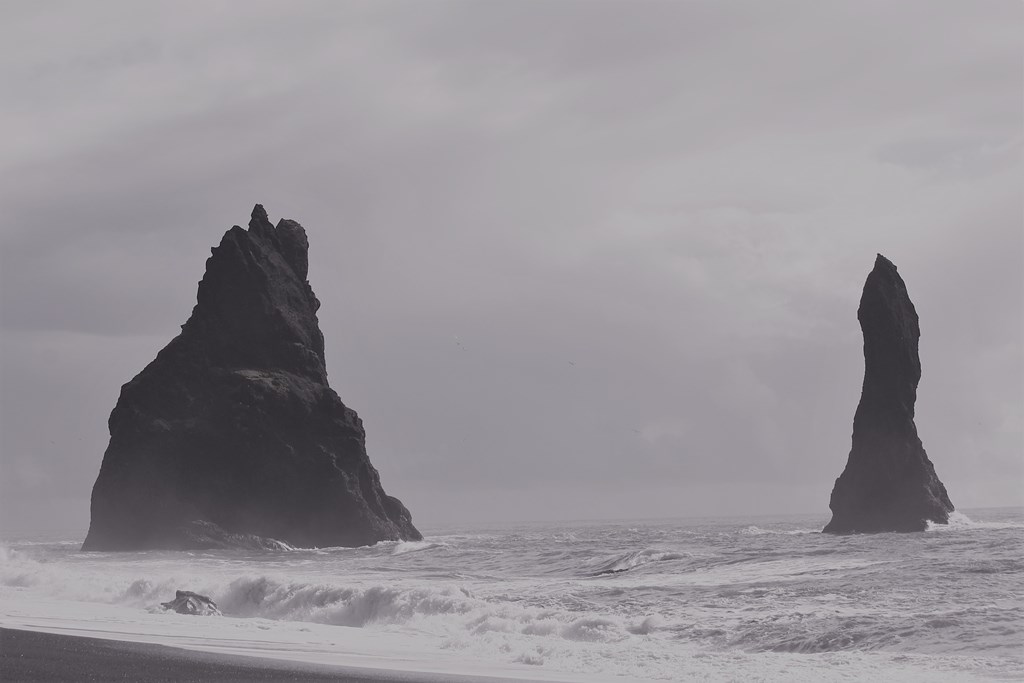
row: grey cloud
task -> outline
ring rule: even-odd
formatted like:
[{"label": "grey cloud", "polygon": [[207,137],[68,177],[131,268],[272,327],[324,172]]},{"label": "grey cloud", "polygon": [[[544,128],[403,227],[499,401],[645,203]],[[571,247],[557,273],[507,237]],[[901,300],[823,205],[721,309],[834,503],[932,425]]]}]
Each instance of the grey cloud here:
[{"label": "grey cloud", "polygon": [[[1018,3],[537,3],[325,3],[195,7],[178,3],[7,4],[0,30],[0,78],[8,97],[0,125],[17,133],[0,140],[0,339],[4,524],[81,518],[105,442],[105,420],[120,386],[147,363],[189,314],[208,249],[257,202],[306,226],[312,245],[310,279],[320,298],[331,383],[368,424],[369,450],[386,486],[426,522],[463,517],[598,516],[824,510],[832,481],[844,464],[862,371],[856,309],[861,286],[877,250],[896,261],[922,316],[924,374],[918,416],[924,442],[958,506],[1020,502],[1022,390],[1021,85]],[[50,515],[46,501],[58,494],[70,503]]]},{"label": "grey cloud", "polygon": [[933,178],[958,178],[979,177],[1011,168],[1020,163],[1023,140],[1019,138],[1015,140],[1005,140],[977,135],[940,138],[916,138],[906,139],[881,148],[878,152],[878,157],[881,161],[931,173]]}]

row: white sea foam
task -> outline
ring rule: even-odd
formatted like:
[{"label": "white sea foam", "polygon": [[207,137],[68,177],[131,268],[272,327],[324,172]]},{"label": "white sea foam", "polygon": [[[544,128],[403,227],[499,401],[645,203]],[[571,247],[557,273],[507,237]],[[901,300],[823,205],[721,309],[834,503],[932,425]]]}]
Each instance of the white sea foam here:
[{"label": "white sea foam", "polygon": [[955,511],[949,514],[948,524],[937,524],[931,521],[927,521],[927,531],[959,531],[973,529],[986,529],[990,530],[1011,529],[1024,529],[1024,522],[1007,520],[1005,521],[974,521],[965,514],[959,511]]},{"label": "white sea foam", "polygon": [[355,587],[326,584],[284,583],[265,577],[248,577],[236,580],[215,594],[223,611],[234,616],[251,616],[290,621],[307,621],[345,626],[365,626],[369,624],[404,624],[417,617],[465,614],[480,608],[480,603],[463,587],[426,584],[420,586],[376,585]]},{"label": "white sea foam", "polygon": [[959,511],[955,511],[949,514],[948,523],[944,524],[938,524],[930,520],[926,521],[926,531],[961,530],[971,528],[977,525],[968,516]]},{"label": "white sea foam", "polygon": [[[596,681],[615,676],[645,680],[839,680],[843,679],[962,680],[1022,677],[1024,565],[1020,557],[1022,514],[984,516],[992,522],[952,521],[972,533],[931,536],[888,534],[839,537],[808,532],[818,520],[726,522],[704,525],[529,527],[503,533],[462,532],[409,543],[386,543],[364,548],[274,553],[215,552],[82,553],[67,544],[10,544],[0,547],[0,623],[10,626],[97,633],[194,647],[349,664],[372,660],[413,670],[487,673],[525,680],[532,677]],[[226,616],[215,619],[188,618],[158,608],[179,588],[212,596]],[[957,590],[934,591],[933,586],[950,584]]]},{"label": "white sea foam", "polygon": [[250,575],[227,581],[227,566],[208,573],[195,572],[137,578],[125,573],[81,571],[81,567],[41,563],[8,549],[9,560],[0,567],[0,585],[12,588],[30,588],[47,597],[87,602],[146,607],[160,613],[157,603],[181,587],[211,595],[225,615],[356,627],[385,627],[415,624],[417,630],[448,636],[464,633],[515,633],[588,641],[617,641],[644,627],[619,619],[531,606],[516,601],[488,600],[474,596],[466,586],[425,581],[351,584],[294,582],[264,575]]}]

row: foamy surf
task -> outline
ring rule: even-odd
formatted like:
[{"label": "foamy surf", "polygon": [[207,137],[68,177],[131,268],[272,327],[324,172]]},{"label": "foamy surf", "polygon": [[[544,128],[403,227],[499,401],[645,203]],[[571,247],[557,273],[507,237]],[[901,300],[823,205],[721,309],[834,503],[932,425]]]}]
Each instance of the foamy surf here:
[{"label": "foamy surf", "polygon": [[987,529],[991,530],[1006,529],[1024,529],[1024,522],[1010,521],[975,521],[960,511],[953,511],[949,516],[947,524],[938,524],[929,520],[927,523],[926,531],[958,531]]},{"label": "foamy surf", "polygon": [[[541,526],[429,535],[425,541],[349,549],[300,550],[284,553],[80,553],[74,544],[22,543],[0,547],[0,622],[7,626],[109,632],[120,639],[141,635],[153,642],[263,654],[269,649],[286,658],[357,665],[401,661],[411,670],[503,675],[520,680],[719,680],[723,671],[732,679],[793,680],[891,679],[912,680],[977,680],[1024,675],[1021,657],[1024,576],[1018,551],[1024,538],[1024,513],[976,514],[942,534],[890,534],[837,537],[804,531],[820,526],[818,519],[734,520],[616,525]],[[178,589],[193,590],[216,599],[225,616],[203,619],[170,614],[158,607]]]}]

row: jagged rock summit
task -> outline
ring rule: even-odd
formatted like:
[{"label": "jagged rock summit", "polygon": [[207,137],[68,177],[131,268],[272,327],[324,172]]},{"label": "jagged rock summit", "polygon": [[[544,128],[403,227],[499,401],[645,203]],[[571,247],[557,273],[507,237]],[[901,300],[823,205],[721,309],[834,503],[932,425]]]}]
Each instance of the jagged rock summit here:
[{"label": "jagged rock summit", "polygon": [[179,549],[241,546],[251,548],[361,546],[384,540],[417,540],[421,538],[402,502],[385,494],[365,450],[362,421],[327,384],[323,340],[316,314],[320,304],[307,281],[308,241],[303,227],[289,219],[272,226],[262,206],[255,206],[247,231],[234,225],[213,250],[198,290],[198,301],[181,332],[133,379],[124,386],[109,419],[110,439],[92,495],[91,524],[83,550]]},{"label": "jagged rock summit", "polygon": [[923,531],[929,522],[946,523],[954,508],[923,447],[914,422],[916,395],[921,373],[918,346],[920,334],[918,316],[895,265],[879,254],[865,284],[858,312],[864,338],[865,373],[861,398],[854,419],[852,447],[845,469],[835,483],[830,502],[833,518],[823,530],[827,533],[854,533]]}]

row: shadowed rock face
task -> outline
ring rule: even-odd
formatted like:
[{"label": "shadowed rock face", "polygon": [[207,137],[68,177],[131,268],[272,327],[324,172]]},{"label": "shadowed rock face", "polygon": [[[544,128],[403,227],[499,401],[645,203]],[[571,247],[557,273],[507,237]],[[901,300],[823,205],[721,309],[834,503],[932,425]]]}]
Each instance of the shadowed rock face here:
[{"label": "shadowed rock face", "polygon": [[180,614],[206,616],[222,616],[215,602],[208,597],[189,591],[176,590],[175,599],[160,604],[164,609],[173,611]]},{"label": "shadowed rock face", "polygon": [[273,227],[262,206],[256,205],[247,231],[235,225],[212,251],[192,315],[177,336],[123,389],[109,420],[111,438],[92,494],[91,525],[83,550],[175,549],[209,547],[243,537],[250,548],[258,536],[301,547],[360,546],[383,540],[417,540],[421,538],[402,502],[385,494],[364,447],[365,436],[361,420],[328,385],[324,356],[324,340],[315,314],[320,305],[307,281],[308,244],[303,227],[286,219]]},{"label": "shadowed rock face", "polygon": [[905,531],[923,531],[928,521],[945,524],[954,508],[923,447],[914,422],[916,392],[921,373],[918,351],[919,329],[918,316],[895,266],[880,254],[866,281],[858,312],[864,338],[865,372],[862,394],[854,419],[852,447],[845,470],[836,481],[829,504],[834,516],[823,532],[838,533]]}]

